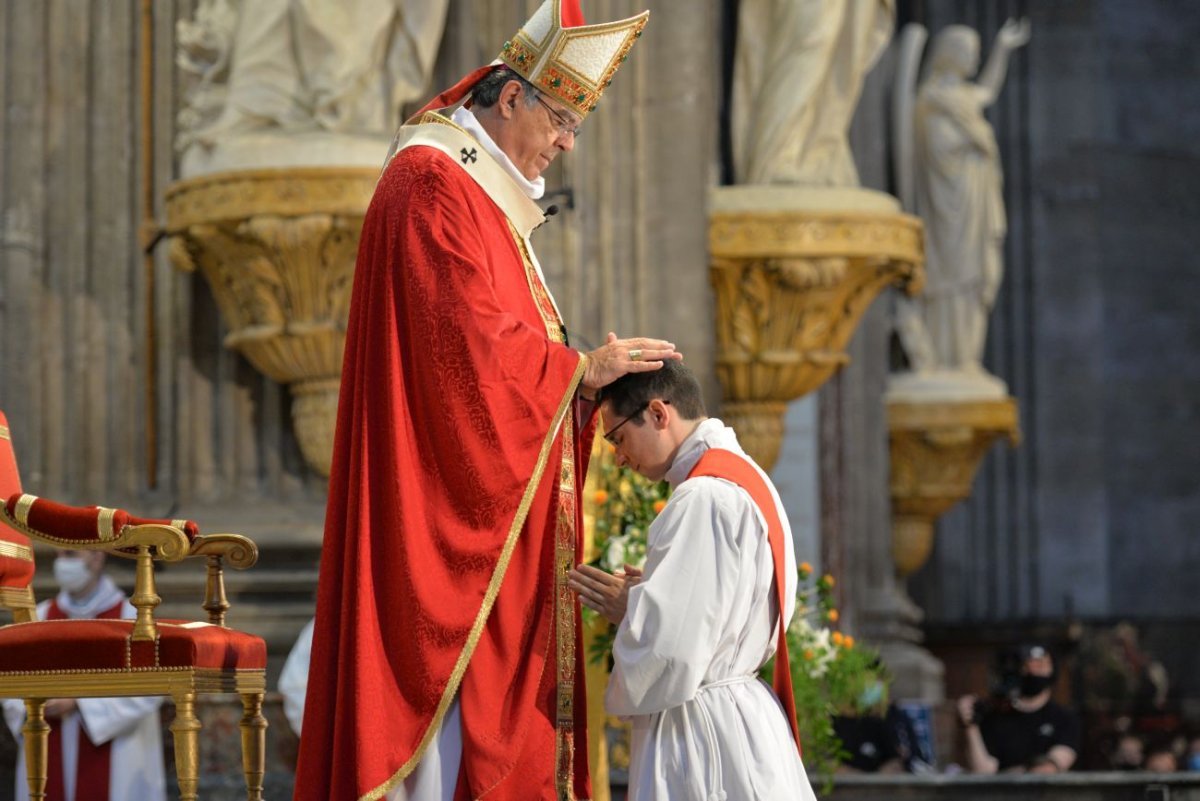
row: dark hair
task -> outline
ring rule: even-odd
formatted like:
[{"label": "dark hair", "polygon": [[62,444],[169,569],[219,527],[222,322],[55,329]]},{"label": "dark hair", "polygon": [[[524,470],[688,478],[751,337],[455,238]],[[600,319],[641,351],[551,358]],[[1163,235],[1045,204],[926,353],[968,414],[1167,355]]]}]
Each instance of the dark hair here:
[{"label": "dark hair", "polygon": [[[641,373],[628,373],[599,391],[599,402],[610,402],[616,415],[623,417],[631,415],[654,399],[659,398],[670,401],[683,419],[694,420],[707,416],[699,384],[692,372],[679,361],[667,360],[659,370]],[[640,424],[641,419],[632,422]]]},{"label": "dark hair", "polygon": [[531,105],[535,100],[538,94],[538,89],[505,64],[494,69],[473,85],[472,92],[472,104],[479,108],[490,108],[497,103],[503,87],[510,81],[517,81],[523,90],[526,104]]}]

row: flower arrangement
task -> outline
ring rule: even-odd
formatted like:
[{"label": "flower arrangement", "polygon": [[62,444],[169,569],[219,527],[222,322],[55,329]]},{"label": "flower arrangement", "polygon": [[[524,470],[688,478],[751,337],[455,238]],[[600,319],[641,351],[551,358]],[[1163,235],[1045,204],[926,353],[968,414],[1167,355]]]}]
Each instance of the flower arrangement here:
[{"label": "flower arrangement", "polygon": [[[665,506],[670,493],[667,482],[652,482],[639,474],[617,465],[611,455],[611,446],[604,444],[604,451],[593,460],[591,469],[596,475],[596,488],[591,499],[595,506],[594,538],[599,555],[591,564],[611,573],[619,572],[628,564],[641,568],[646,559],[647,533],[649,526]],[[615,631],[594,611],[584,608],[583,615],[589,626],[597,626],[597,635],[589,651],[589,659],[596,664],[608,660]]]},{"label": "flower arrangement", "polygon": [[[832,777],[843,757],[847,756],[834,729],[834,716],[881,712],[887,703],[887,689],[890,679],[876,652],[857,643],[854,637],[834,629],[840,617],[833,598],[834,577],[828,574],[816,577],[809,563],[802,563],[798,569],[797,608],[786,634],[800,737],[806,767],[824,781],[826,793],[831,789]],[[774,668],[772,659],[763,669],[761,675],[769,682]]]}]

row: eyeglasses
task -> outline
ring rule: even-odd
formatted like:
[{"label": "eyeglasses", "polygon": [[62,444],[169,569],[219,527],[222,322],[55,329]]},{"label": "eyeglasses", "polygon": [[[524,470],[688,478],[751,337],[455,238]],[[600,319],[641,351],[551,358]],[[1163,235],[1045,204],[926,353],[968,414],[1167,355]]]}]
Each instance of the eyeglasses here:
[{"label": "eyeglasses", "polygon": [[626,417],[607,432],[603,434],[604,439],[610,444],[616,447],[619,443],[614,438],[615,433],[627,423],[634,418],[639,416],[649,408],[650,402],[648,401],[643,404],[633,413]]},{"label": "eyeglasses", "polygon": [[[647,401],[636,409],[633,413],[623,419],[607,432],[603,434],[603,438],[612,446],[617,447],[620,443],[613,438],[616,432],[623,426],[631,420],[638,417],[648,409],[652,401]],[[664,404],[670,404],[670,400],[661,399]]]},{"label": "eyeglasses", "polygon": [[573,125],[571,120],[565,117],[558,111],[552,107],[544,100],[540,94],[535,94],[535,98],[546,110],[551,118],[552,124],[560,136],[569,134],[573,137],[579,137],[582,123]]}]

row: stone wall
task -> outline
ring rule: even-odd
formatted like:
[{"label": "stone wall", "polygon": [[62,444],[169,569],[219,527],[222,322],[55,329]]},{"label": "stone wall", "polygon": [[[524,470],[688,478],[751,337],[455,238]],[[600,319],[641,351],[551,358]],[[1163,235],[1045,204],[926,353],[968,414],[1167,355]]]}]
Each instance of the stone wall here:
[{"label": "stone wall", "polygon": [[[1189,589],[1200,564],[1193,522],[1200,514],[1200,453],[1185,435],[1200,423],[1200,317],[1195,313],[1200,277],[1194,266],[1196,199],[1200,165],[1200,121],[1194,112],[1200,62],[1193,55],[1200,17],[1195,6],[1164,1],[1079,0],[1063,3],[933,2],[909,4],[934,30],[953,20],[980,27],[988,42],[1006,15],[1028,9],[1034,38],[1013,62],[1007,86],[992,114],[1002,150],[1009,212],[1008,269],[993,321],[988,352],[989,367],[1008,381],[1021,406],[1025,442],[1011,454],[997,447],[979,473],[973,498],[944,517],[931,563],[911,581],[911,590],[933,622],[969,626],[982,621],[1131,619],[1160,631],[1175,630],[1200,613],[1200,597]],[[1193,646],[1168,635],[1156,650],[1184,695],[1196,696]]]}]

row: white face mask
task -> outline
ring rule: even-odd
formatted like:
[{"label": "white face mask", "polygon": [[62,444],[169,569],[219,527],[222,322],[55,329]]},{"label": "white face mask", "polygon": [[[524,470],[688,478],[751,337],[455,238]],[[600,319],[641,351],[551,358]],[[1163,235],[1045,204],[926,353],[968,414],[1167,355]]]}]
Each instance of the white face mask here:
[{"label": "white face mask", "polygon": [[57,557],[53,564],[53,570],[55,578],[60,587],[70,593],[76,593],[85,588],[92,579],[92,575],[83,559],[79,557]]}]

